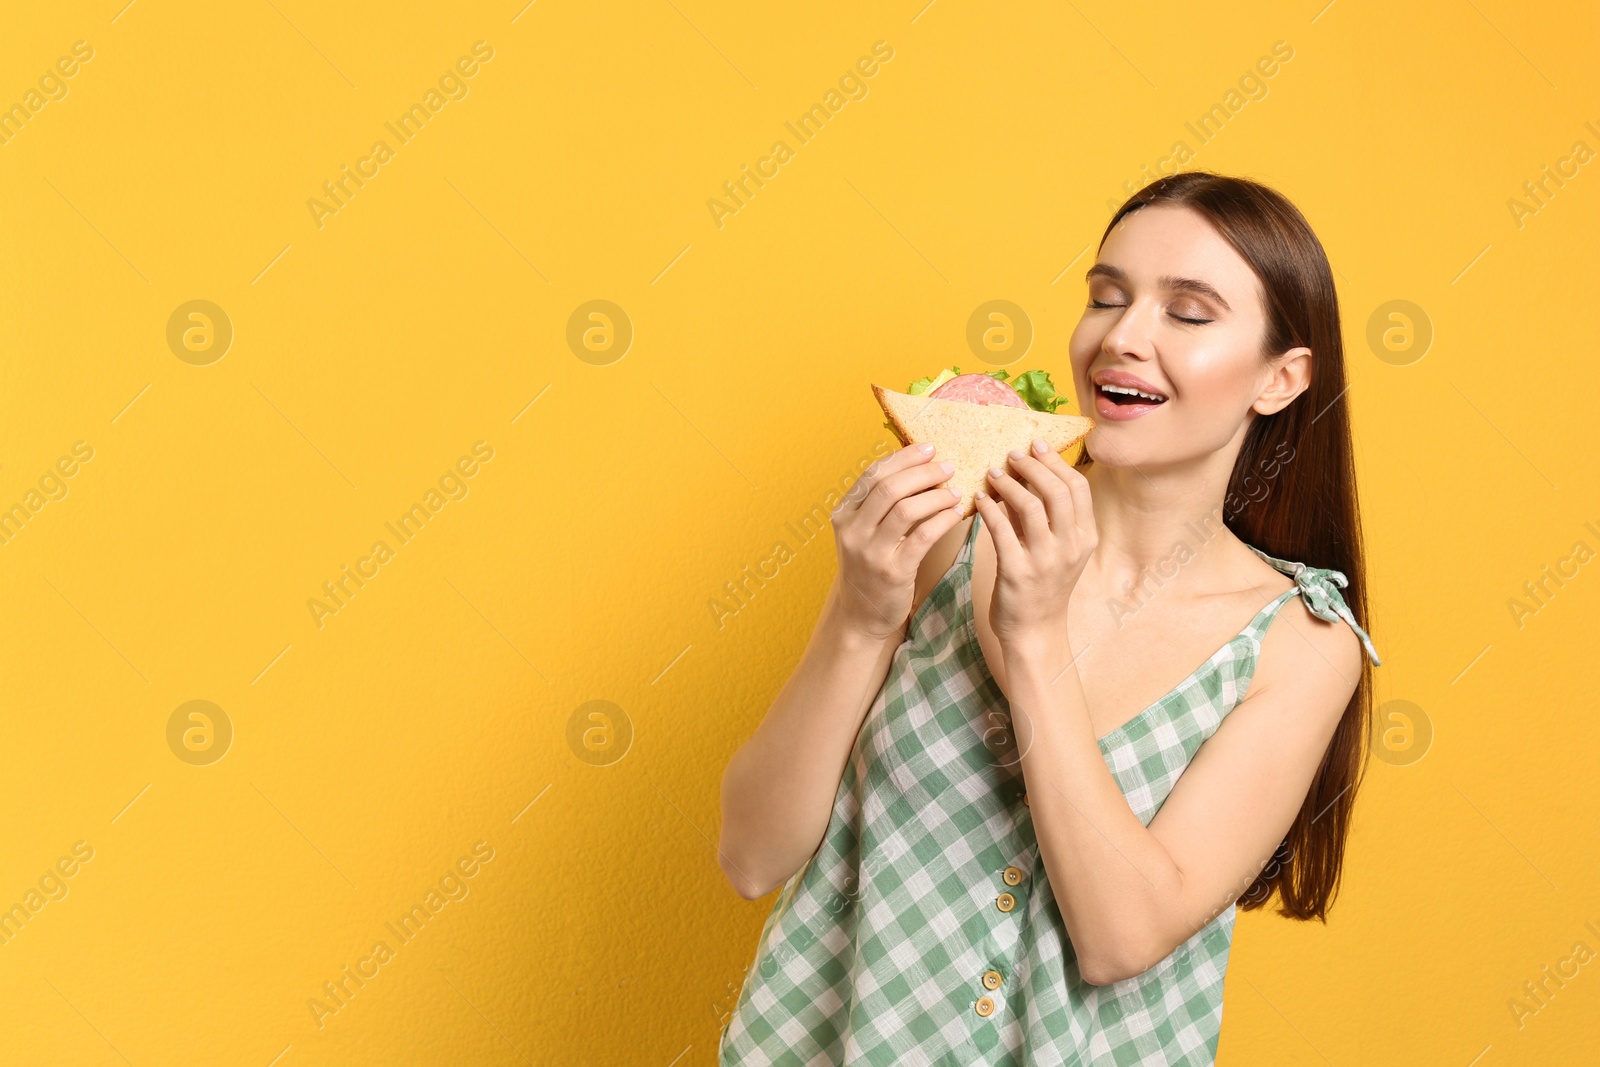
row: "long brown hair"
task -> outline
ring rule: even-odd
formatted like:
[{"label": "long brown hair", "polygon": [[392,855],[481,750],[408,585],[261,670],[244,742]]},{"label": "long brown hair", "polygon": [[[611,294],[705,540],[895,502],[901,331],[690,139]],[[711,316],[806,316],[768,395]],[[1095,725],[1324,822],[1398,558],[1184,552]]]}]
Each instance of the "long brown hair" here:
[{"label": "long brown hair", "polygon": [[[1282,194],[1247,179],[1196,171],[1162,177],[1133,195],[1117,210],[1102,236],[1100,247],[1123,216],[1153,203],[1185,206],[1201,214],[1253,269],[1263,288],[1267,323],[1263,343],[1263,359],[1301,345],[1311,349],[1311,381],[1304,393],[1272,415],[1256,415],[1243,441],[1229,480],[1223,522],[1238,538],[1272,556],[1342,572],[1349,580],[1342,593],[1355,618],[1368,630],[1363,551],[1338,303],[1330,263],[1306,219]],[[1237,903],[1244,911],[1262,907],[1277,893],[1280,916],[1323,920],[1337,892],[1357,788],[1365,772],[1371,707],[1371,664],[1363,654],[1359,680],[1296,819],[1276,854]],[[1075,464],[1081,468],[1093,464],[1086,447]]]}]

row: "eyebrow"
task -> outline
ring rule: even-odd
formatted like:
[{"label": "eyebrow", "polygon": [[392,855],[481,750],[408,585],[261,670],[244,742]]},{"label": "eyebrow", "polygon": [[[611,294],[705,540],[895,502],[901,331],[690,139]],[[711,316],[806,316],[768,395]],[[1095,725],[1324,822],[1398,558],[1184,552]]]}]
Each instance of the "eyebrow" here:
[{"label": "eyebrow", "polygon": [[[1156,279],[1159,288],[1170,290],[1191,292],[1214,301],[1226,310],[1231,311],[1231,307],[1218,291],[1210,284],[1200,280],[1169,275],[1164,275]],[[1125,283],[1129,280],[1126,272],[1110,264],[1096,263],[1085,274],[1086,282],[1097,276],[1102,276],[1117,282]]]}]

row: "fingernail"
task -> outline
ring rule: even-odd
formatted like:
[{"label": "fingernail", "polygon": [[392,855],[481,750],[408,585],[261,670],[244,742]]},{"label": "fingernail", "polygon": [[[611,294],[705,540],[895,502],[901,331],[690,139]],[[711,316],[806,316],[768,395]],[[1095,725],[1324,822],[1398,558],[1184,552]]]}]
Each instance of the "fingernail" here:
[{"label": "fingernail", "polygon": [[982,489],[975,490],[975,499],[988,499],[988,494]]},{"label": "fingernail", "polygon": [[1033,447],[1034,451],[1040,454],[1045,454],[1048,450],[1048,445],[1043,439],[1035,439],[1033,442]]},{"label": "fingernail", "polygon": [[939,466],[942,472],[947,476],[953,473],[954,469],[953,464],[947,461],[942,461]]},{"label": "fingernail", "polygon": [[1008,453],[1011,458],[1016,459],[1020,459],[1025,458],[1025,453],[1019,449],[1014,449]]},{"label": "fingernail", "polygon": [[992,466],[988,468],[989,477],[999,480],[1005,477],[1005,472],[998,468]]},{"label": "fingernail", "polygon": [[926,455],[932,454],[934,447],[931,443],[922,443],[917,446],[917,450],[923,454]]}]

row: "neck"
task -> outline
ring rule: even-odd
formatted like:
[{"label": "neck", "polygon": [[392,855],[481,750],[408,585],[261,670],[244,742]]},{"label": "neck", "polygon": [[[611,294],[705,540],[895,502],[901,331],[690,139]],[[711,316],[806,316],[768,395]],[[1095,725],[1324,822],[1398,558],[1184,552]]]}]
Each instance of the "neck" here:
[{"label": "neck", "polygon": [[1221,450],[1180,463],[1140,467],[1093,464],[1084,472],[1090,486],[1098,534],[1098,547],[1086,571],[1107,595],[1118,599],[1135,599],[1175,577],[1180,568],[1188,579],[1206,587],[1221,555],[1213,549],[1237,539],[1224,526],[1224,503],[1233,462],[1232,450]]}]

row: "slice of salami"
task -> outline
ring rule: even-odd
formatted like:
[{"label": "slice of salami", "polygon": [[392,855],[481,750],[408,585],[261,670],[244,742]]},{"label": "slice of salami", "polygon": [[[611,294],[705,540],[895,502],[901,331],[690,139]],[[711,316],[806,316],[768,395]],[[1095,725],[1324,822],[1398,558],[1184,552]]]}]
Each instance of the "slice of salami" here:
[{"label": "slice of salami", "polygon": [[1028,404],[1013,387],[988,374],[975,373],[956,375],[928,394],[934,398],[980,404],[1026,408]]}]

